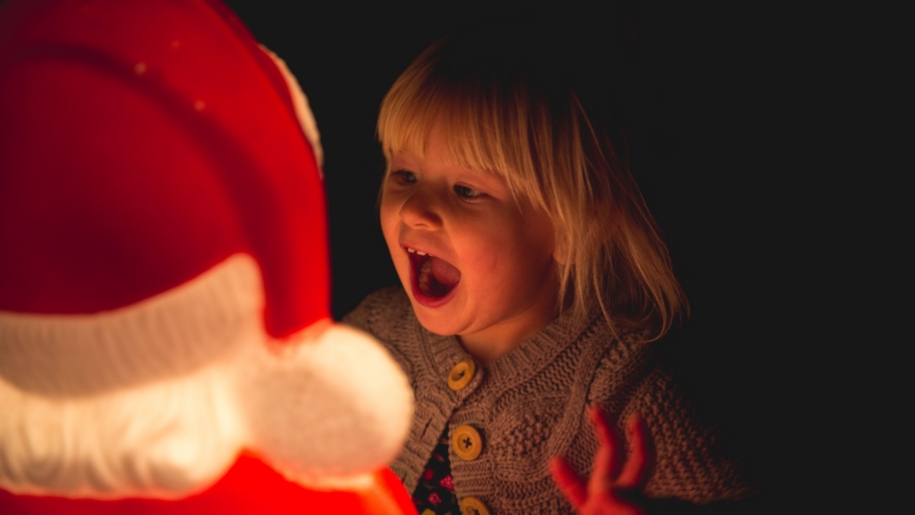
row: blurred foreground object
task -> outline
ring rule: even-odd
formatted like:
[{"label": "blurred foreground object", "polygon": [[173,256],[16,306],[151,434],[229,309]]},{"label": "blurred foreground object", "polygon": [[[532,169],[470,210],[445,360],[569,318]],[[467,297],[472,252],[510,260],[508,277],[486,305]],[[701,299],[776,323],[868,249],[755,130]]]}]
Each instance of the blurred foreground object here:
[{"label": "blurred foreground object", "polygon": [[334,324],[329,317],[329,271],[325,206],[318,134],[305,98],[281,61],[262,49],[232,12],[217,2],[185,0],[5,0],[0,10],[0,513],[352,513],[416,513],[400,482],[384,466],[399,452],[412,415],[412,393],[404,375],[382,347],[365,334]]}]

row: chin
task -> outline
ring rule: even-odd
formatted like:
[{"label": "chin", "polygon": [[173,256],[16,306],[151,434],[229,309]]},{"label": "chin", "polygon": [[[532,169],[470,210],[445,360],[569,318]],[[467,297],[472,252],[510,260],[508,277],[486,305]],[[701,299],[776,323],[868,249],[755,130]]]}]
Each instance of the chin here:
[{"label": "chin", "polygon": [[455,324],[452,317],[448,317],[441,313],[429,313],[436,310],[434,308],[430,309],[419,304],[411,294],[410,298],[413,309],[419,323],[427,330],[435,334],[445,336],[457,335],[460,330]]}]

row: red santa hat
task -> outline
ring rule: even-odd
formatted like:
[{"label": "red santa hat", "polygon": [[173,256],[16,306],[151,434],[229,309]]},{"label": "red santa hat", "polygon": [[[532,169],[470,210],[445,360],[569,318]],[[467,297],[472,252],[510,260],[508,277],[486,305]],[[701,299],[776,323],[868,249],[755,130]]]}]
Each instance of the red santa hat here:
[{"label": "red santa hat", "polygon": [[216,2],[110,2],[7,2],[0,27],[3,119],[0,158],[4,184],[0,192],[0,310],[40,313],[94,313],[128,305],[183,284],[234,253],[247,252],[261,264],[266,296],[265,324],[270,335],[284,337],[328,315],[328,261],[325,203],[314,151],[303,135],[288,86],[277,67],[227,8]]},{"label": "red santa hat", "polygon": [[[215,481],[242,447],[252,448],[288,477],[304,481],[344,481],[383,464],[396,453],[406,433],[412,408],[410,389],[399,369],[377,343],[352,330],[326,328],[329,315],[329,273],[325,207],[317,132],[305,99],[281,62],[262,49],[230,11],[216,1],[97,0],[32,2],[9,0],[0,5],[0,405],[0,462],[0,487],[16,492],[105,497],[133,496],[174,497],[196,491]],[[104,427],[78,428],[95,434],[114,462],[121,445],[145,448],[122,451],[136,471],[101,465],[91,470],[76,470],[79,457],[99,451],[77,445],[63,450],[35,435],[81,419],[90,425],[94,413],[105,413],[124,425],[116,435]],[[130,441],[156,423],[140,415],[137,406],[177,396],[172,440]],[[185,450],[212,436],[220,447],[202,468]],[[64,472],[34,479],[43,459]],[[223,436],[198,435],[203,427]],[[165,471],[181,469],[174,480]]]}]

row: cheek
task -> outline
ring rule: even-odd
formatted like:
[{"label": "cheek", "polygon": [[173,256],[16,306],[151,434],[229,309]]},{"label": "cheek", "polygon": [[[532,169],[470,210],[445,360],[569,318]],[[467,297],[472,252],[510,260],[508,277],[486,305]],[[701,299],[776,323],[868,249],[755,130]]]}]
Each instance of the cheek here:
[{"label": "cheek", "polygon": [[390,243],[390,237],[396,237],[396,229],[399,219],[397,207],[389,200],[383,197],[380,205],[379,216],[380,224],[386,240]]},{"label": "cheek", "polygon": [[548,218],[537,213],[530,213],[534,209],[528,206],[527,216],[521,216],[515,212],[514,216],[492,225],[494,231],[490,239],[499,254],[519,264],[521,268],[528,268],[525,264],[539,263],[553,254],[553,230],[551,222]]},{"label": "cheek", "polygon": [[532,257],[536,256],[541,260],[547,258],[551,260],[555,247],[555,239],[554,228],[552,223],[548,216],[543,213],[538,213],[527,221],[523,226],[525,243]]},{"label": "cheek", "polygon": [[522,236],[500,231],[493,233],[488,232],[482,229],[468,235],[466,240],[468,243],[464,248],[462,261],[470,273],[489,288],[497,288],[509,283],[517,282],[516,276],[523,273],[523,261],[528,257],[523,247],[517,245],[516,240]]}]

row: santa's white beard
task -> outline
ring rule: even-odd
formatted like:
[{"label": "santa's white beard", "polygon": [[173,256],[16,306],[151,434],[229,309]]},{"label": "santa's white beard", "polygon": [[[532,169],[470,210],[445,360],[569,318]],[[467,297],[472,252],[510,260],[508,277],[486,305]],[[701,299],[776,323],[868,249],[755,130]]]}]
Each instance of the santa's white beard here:
[{"label": "santa's white beard", "polygon": [[73,399],[53,399],[23,392],[4,382],[0,382],[0,403],[4,408],[0,421],[0,486],[18,493],[54,494],[77,497],[176,496],[207,485],[227,469],[246,440],[245,430],[238,422],[236,401],[229,396],[228,374],[218,366],[210,366],[186,376],[124,391]]},{"label": "santa's white beard", "polygon": [[355,480],[390,461],[400,448],[412,414],[412,393],[400,369],[377,343],[353,329],[335,326],[306,342],[308,330],[299,335],[298,342],[279,344],[262,331],[263,290],[256,262],[247,255],[236,255],[185,285],[133,306],[97,315],[61,316],[0,313],[0,487],[18,493],[101,498],[146,497],[177,498],[205,489],[223,475],[243,448],[250,448],[287,477],[305,484],[324,486]]}]

